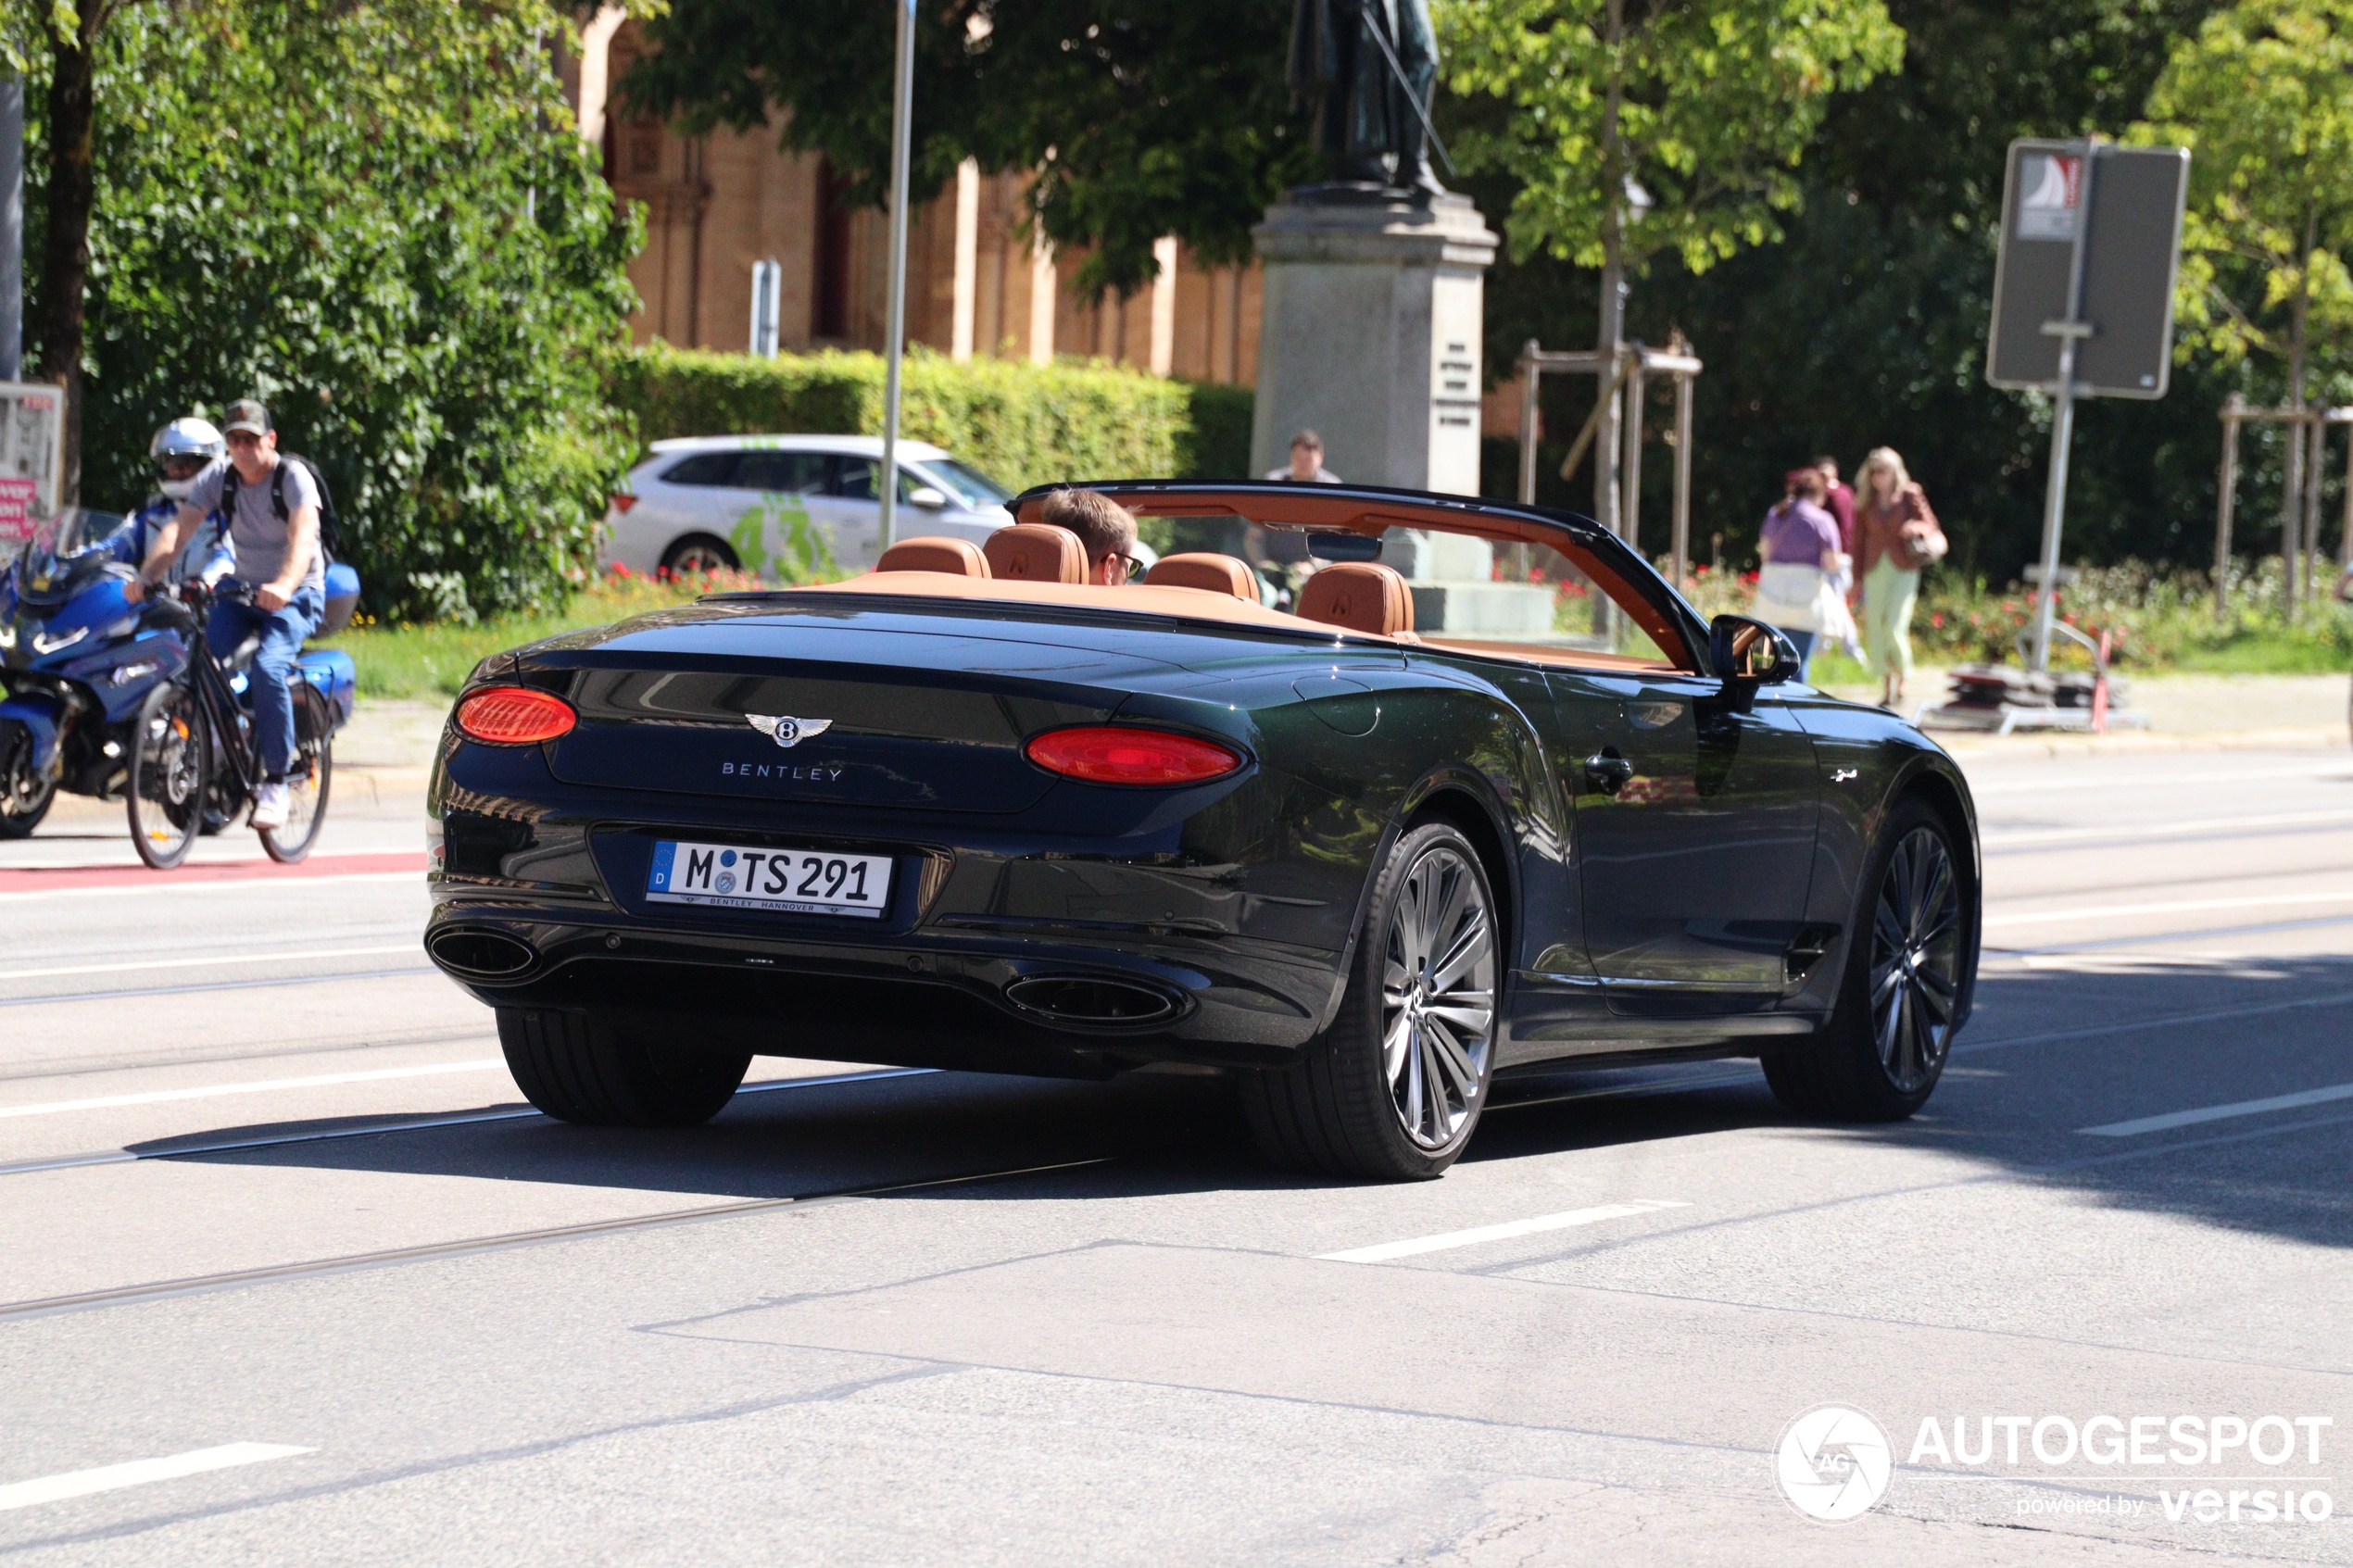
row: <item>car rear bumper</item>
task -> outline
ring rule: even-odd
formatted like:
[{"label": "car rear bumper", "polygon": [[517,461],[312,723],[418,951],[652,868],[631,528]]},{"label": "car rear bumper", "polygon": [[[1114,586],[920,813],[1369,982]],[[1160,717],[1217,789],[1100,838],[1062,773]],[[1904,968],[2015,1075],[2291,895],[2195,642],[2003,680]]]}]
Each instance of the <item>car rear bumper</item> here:
[{"label": "car rear bumper", "polygon": [[424,938],[429,956],[459,985],[489,1006],[588,1011],[652,1040],[736,1048],[758,1054],[1064,1076],[1097,1077],[1151,1061],[1275,1066],[1290,1060],[1323,1023],[1339,985],[1338,958],[1170,935],[916,928],[854,942],[692,929],[692,925],[489,897],[443,882]]}]

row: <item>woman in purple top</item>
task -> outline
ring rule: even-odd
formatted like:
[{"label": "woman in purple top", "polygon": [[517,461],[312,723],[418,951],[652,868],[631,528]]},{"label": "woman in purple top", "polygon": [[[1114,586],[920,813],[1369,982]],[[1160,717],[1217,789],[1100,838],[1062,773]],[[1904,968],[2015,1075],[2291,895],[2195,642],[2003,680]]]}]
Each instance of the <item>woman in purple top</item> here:
[{"label": "woman in purple top", "polygon": [[1834,628],[1839,607],[1832,580],[1843,564],[1838,523],[1822,505],[1827,483],[1819,467],[1793,470],[1786,477],[1789,495],[1765,517],[1761,540],[1762,564],[1753,614],[1788,635],[1801,656],[1800,680],[1807,679],[1812,653],[1818,633]]}]

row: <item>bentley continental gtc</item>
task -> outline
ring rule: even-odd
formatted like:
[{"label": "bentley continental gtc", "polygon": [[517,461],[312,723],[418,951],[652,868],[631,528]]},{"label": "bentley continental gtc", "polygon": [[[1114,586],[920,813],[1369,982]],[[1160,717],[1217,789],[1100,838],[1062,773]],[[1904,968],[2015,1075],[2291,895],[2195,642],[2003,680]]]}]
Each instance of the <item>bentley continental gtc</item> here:
[{"label": "bentley continental gtc", "polygon": [[1013,522],[985,540],[908,538],[863,574],[819,585],[723,596],[493,656],[473,671],[444,733],[432,785],[431,958],[495,1013],[507,1061],[535,1106],[574,1123],[692,1125],[727,1103],[756,1053],[1098,1079],[1163,1062],[1227,1072],[1264,1153],[1291,1166],[1375,1180],[1437,1176],[1471,1139],[1500,1073],[1708,1057],[1753,1057],[1784,1106],[1813,1119],[1899,1120],[1929,1098],[1970,1009],[1979,947],[1980,865],[1970,795],[1952,759],[1903,721],[1806,688],[1786,638],[1737,615],[1705,621],[1636,553],[1591,521],[1549,509],[1370,487],[1101,483],[1169,549],[1139,583],[1092,582],[1077,536],[1038,521],[1048,489],[1012,498]]}]

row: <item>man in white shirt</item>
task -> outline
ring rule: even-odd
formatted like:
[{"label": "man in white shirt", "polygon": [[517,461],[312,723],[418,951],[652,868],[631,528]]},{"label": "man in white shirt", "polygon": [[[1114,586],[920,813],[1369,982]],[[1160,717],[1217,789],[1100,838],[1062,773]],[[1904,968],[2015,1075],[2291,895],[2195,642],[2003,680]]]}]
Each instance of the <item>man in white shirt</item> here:
[{"label": "man in white shirt", "polygon": [[1319,434],[1312,429],[1302,429],[1291,439],[1289,466],[1273,469],[1265,476],[1268,481],[1291,483],[1337,484],[1344,482],[1339,476],[1323,467],[1324,447]]},{"label": "man in white shirt", "polygon": [[[315,631],[324,611],[324,556],[320,547],[320,494],[305,466],[282,459],[267,409],[257,400],[231,404],[224,433],[229,457],[205,470],[157,537],[128,596],[133,598],[167,576],[181,546],[214,508],[225,506],[234,571],[212,608],[205,635],[214,658],[226,659],[251,633],[262,636],[248,674],[262,781],[256,791],[251,823],[258,830],[284,826],[288,810],[286,783],[296,755],[292,685],[302,643]],[[240,586],[252,589],[250,603],[235,596]]]}]

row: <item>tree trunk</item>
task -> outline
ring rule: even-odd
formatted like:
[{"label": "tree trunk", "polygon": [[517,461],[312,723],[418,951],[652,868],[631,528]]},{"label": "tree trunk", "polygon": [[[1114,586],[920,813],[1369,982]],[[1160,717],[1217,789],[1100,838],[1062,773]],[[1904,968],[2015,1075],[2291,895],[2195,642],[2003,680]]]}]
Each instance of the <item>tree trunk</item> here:
[{"label": "tree trunk", "polygon": [[78,502],[82,440],[85,301],[90,262],[88,237],[94,194],[93,161],[94,47],[103,7],[93,0],[81,6],[76,33],[69,39],[51,32],[52,67],[47,119],[49,165],[42,297],[44,319],[41,337],[42,373],[64,388],[64,459],[60,491],[67,505]]},{"label": "tree trunk", "polygon": [[[2303,598],[2303,553],[2301,547],[2306,432],[2300,424],[2284,427],[2287,434],[2282,509],[2283,528],[2284,608],[2290,618],[2299,614]],[[2317,208],[2308,207],[2302,248],[2296,259],[2297,283],[2291,309],[2288,407],[2302,411],[2306,398],[2310,259],[2317,238]]]},{"label": "tree trunk", "polygon": [[1601,129],[1604,194],[1602,233],[1604,261],[1601,282],[1597,349],[1603,359],[1597,373],[1597,404],[1604,406],[1594,432],[1595,518],[1607,529],[1623,533],[1617,502],[1620,401],[1610,395],[1616,355],[1624,342],[1624,243],[1622,206],[1626,174],[1619,124],[1622,86],[1623,0],[1607,0],[1605,39],[1607,78]]}]

